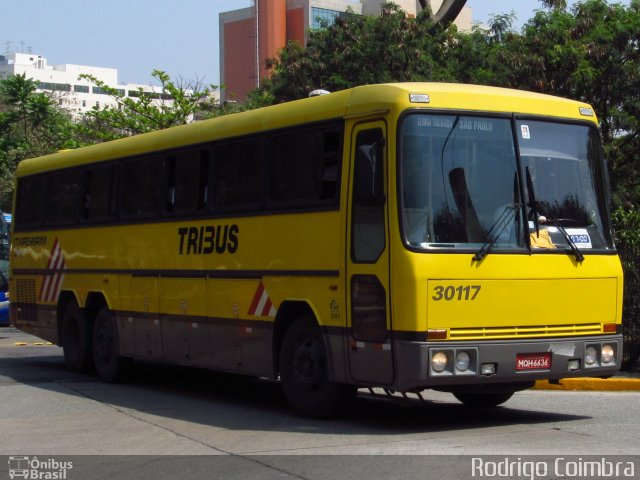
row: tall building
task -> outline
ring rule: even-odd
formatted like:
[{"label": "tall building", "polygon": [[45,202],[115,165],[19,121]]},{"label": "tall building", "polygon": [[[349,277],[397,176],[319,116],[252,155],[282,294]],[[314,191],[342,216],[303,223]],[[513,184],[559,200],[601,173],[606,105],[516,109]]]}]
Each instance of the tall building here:
[{"label": "tall building", "polygon": [[[276,57],[278,51],[290,41],[295,40],[302,45],[306,45],[306,34],[310,29],[319,28],[323,21],[333,22],[335,18],[350,9],[355,13],[365,15],[379,15],[382,5],[388,0],[254,0],[252,7],[221,13],[219,17],[220,53],[220,82],[223,87],[222,99],[226,101],[232,100],[243,101],[248,93],[259,85],[259,81],[268,75],[264,60]],[[470,30],[472,25],[471,8],[465,7],[455,22],[461,30]],[[396,3],[411,15],[416,15],[421,9],[418,0],[395,0]],[[433,9],[437,9],[442,4],[442,0],[432,0]]]},{"label": "tall building", "polygon": [[0,78],[12,75],[24,74],[38,83],[38,91],[48,92],[58,101],[59,105],[76,115],[89,111],[95,106],[99,108],[117,105],[116,101],[104,91],[87,80],[78,77],[82,74],[90,74],[111,87],[117,89],[124,95],[135,98],[140,97],[140,87],[146,95],[150,95],[159,102],[172,101],[171,97],[163,96],[159,87],[134,84],[118,84],[118,69],[69,64],[55,65],[48,65],[47,59],[43,56],[29,53],[11,53],[0,56]]}]

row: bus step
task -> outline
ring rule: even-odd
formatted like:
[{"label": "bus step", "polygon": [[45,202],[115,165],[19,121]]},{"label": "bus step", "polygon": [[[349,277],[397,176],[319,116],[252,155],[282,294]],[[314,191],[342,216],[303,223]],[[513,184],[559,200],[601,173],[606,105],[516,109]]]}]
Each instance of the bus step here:
[{"label": "bus step", "polygon": [[424,398],[421,391],[415,391],[399,392],[388,388],[374,387],[368,387],[360,390],[360,392],[368,392],[364,395],[368,397],[388,399],[398,404],[405,404],[407,405],[419,403],[426,403],[428,400]]}]

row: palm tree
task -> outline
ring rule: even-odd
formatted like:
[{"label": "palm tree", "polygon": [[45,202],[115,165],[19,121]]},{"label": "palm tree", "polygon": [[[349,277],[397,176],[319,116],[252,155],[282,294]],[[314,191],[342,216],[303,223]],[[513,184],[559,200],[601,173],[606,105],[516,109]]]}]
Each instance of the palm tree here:
[{"label": "palm tree", "polygon": [[553,9],[565,10],[567,6],[567,0],[540,0],[543,5],[548,8]]}]

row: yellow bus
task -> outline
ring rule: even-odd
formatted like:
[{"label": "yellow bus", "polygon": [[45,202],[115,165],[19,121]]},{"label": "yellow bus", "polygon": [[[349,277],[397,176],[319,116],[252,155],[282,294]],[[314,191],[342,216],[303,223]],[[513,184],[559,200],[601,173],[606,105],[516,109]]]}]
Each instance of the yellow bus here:
[{"label": "yellow bus", "polygon": [[67,367],[77,371],[94,368],[103,380],[116,381],[131,359],[146,359],[270,378],[280,382],[289,404],[302,415],[329,416],[360,388],[380,387],[398,392],[447,391],[469,406],[497,406],[538,380],[582,376],[608,377],[619,369],[622,355],[621,317],[623,277],[610,230],[607,172],[595,115],[590,105],[550,96],[490,87],[429,83],[410,83],[366,86],[28,160],[17,168],[11,279],[12,318],[16,327],[62,346]]}]

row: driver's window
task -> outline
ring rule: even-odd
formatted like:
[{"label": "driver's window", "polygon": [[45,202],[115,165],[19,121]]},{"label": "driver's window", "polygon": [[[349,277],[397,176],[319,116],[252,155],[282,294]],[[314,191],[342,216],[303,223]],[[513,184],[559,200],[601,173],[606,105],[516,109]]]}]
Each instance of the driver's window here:
[{"label": "driver's window", "polygon": [[[384,138],[382,129],[378,128],[359,132],[356,139],[355,151],[354,182],[352,205],[352,261],[358,263],[375,263],[385,249],[384,210],[384,202],[382,194],[378,189],[384,190],[384,156]],[[369,195],[361,194],[370,186]]]}]

